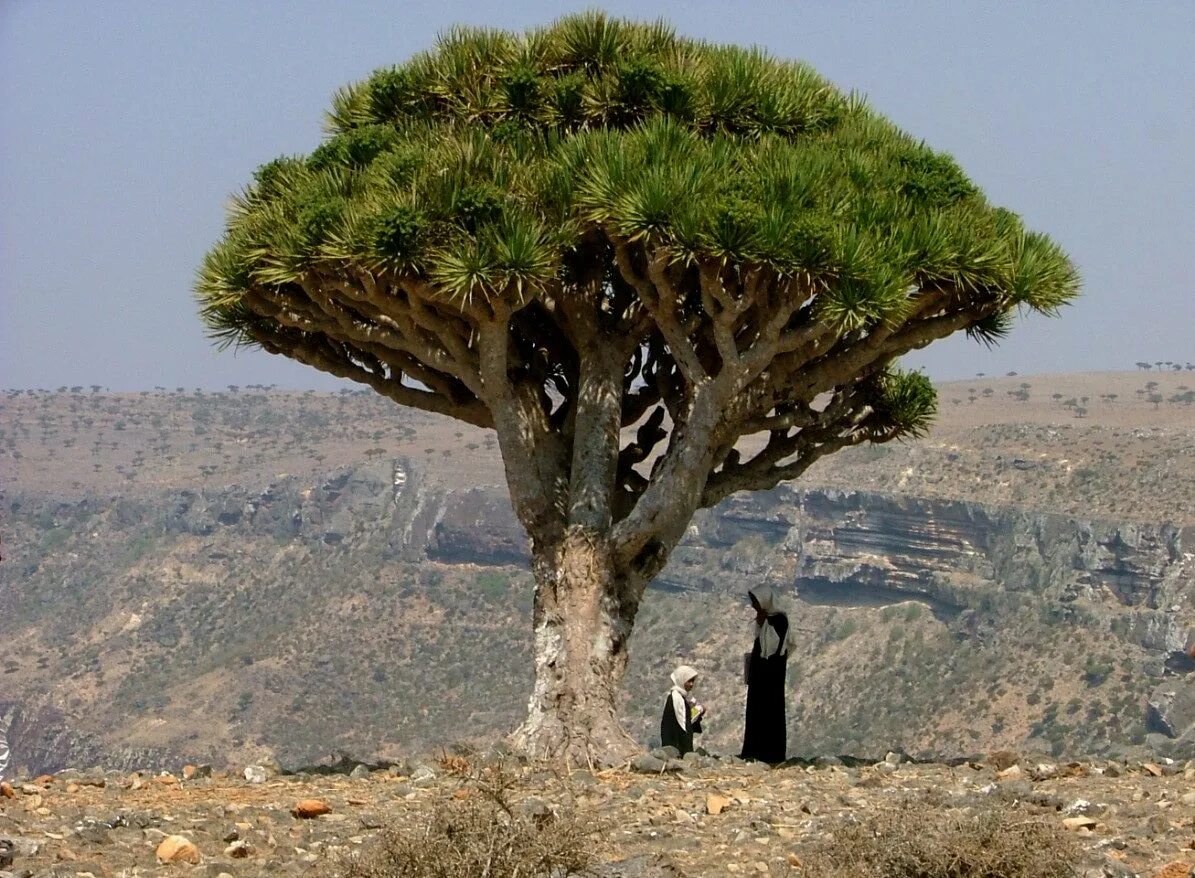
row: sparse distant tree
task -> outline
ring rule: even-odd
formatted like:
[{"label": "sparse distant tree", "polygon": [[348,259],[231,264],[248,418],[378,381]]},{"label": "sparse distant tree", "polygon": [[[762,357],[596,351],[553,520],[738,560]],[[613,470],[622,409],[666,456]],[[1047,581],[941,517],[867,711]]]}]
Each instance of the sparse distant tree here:
[{"label": "sparse distant tree", "polygon": [[[927,378],[892,368],[898,355],[962,330],[989,342],[1005,335],[1018,305],[1053,314],[1077,293],[1077,272],[1055,244],[988,202],[951,159],[911,137],[801,64],[773,59],[762,52],[684,40],[662,25],[636,25],[590,12],[522,36],[493,31],[453,30],[431,51],[340,92],[333,101],[329,139],[308,157],[279,159],[261,168],[232,211],[226,236],[207,256],[197,288],[206,322],[221,343],[254,345],[364,384],[399,404],[454,417],[497,433],[515,511],[532,539],[536,678],[526,721],[514,739],[532,754],[607,761],[627,755],[632,745],[618,723],[616,703],[634,620],[647,583],[660,571],[696,512],[738,491],[773,487],[841,448],[924,433],[937,405]],[[754,454],[740,453],[739,440],[764,437]]]}]

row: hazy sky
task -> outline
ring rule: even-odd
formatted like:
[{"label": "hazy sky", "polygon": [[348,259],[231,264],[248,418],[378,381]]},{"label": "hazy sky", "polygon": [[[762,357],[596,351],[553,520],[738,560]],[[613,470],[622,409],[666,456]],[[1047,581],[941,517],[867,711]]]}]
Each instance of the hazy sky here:
[{"label": "hazy sky", "polygon": [[[0,0],[0,387],[43,387],[96,383],[117,389],[267,383],[290,387],[333,387],[336,382],[312,370],[263,353],[217,354],[205,338],[190,295],[194,269],[222,229],[224,198],[247,182],[254,167],[280,154],[308,152],[320,141],[323,112],[334,89],[430,45],[436,33],[455,22],[521,28],[596,4],[515,0],[504,2],[224,2]],[[606,2],[612,13],[643,18],[666,17],[685,35],[764,46],[777,55],[807,60],[843,88],[860,91],[896,123],[954,156],[994,202],[1008,206],[1059,241],[1077,261],[1085,280],[1085,297],[1059,320],[1029,319],[995,352],[961,339],[942,341],[907,361],[943,378],[999,373],[1130,368],[1137,359],[1195,361],[1192,267],[1195,256],[1195,2],[999,2],[654,2]]]}]

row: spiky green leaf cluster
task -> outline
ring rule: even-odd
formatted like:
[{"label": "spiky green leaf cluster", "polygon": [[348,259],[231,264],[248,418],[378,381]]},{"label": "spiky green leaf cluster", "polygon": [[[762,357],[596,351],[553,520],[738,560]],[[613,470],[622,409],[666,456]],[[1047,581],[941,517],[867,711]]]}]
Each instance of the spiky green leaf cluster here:
[{"label": "spiky green leaf cluster", "polygon": [[937,396],[931,381],[924,373],[890,368],[878,376],[871,384],[872,392],[869,402],[874,415],[872,420],[864,426],[872,439],[879,441],[900,437],[918,438],[927,433],[937,413]]},{"label": "spiky green leaf cluster", "polygon": [[524,34],[468,29],[451,30],[431,50],[340,91],[333,100],[328,139],[307,157],[280,158],[262,167],[235,203],[224,239],[206,256],[197,289],[212,331],[233,339],[249,318],[239,299],[252,285],[279,286],[347,266],[401,272],[429,281],[442,297],[531,296],[561,275],[569,253],[597,226],[612,236],[666,246],[678,258],[766,264],[814,282],[821,316],[845,331],[902,319],[911,289],[941,283],[997,295],[1003,303],[1052,312],[1076,294],[1078,277],[1066,255],[1046,237],[1026,231],[1015,214],[991,207],[952,159],[909,136],[801,63],[776,59],[761,51],[680,38],[665,24],[638,24],[588,12]]}]

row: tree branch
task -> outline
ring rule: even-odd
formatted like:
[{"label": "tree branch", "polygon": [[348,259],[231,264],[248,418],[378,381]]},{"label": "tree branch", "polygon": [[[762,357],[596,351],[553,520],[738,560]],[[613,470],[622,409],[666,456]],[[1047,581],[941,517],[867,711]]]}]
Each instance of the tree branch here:
[{"label": "tree branch", "polygon": [[401,381],[371,371],[355,363],[347,353],[340,350],[328,339],[282,328],[268,330],[258,324],[249,329],[252,338],[268,352],[289,357],[333,375],[366,384],[382,395],[399,404],[437,414],[453,417],[482,428],[490,428],[494,426],[488,410],[478,402],[467,404],[454,403],[437,394],[406,386]]}]

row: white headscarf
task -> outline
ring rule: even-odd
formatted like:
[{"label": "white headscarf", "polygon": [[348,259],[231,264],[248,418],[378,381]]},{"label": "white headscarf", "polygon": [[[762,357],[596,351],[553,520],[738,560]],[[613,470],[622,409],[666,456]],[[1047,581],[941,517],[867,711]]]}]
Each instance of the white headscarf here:
[{"label": "white headscarf", "polygon": [[[777,654],[786,656],[791,646],[795,645],[793,628],[790,621],[785,637],[782,639],[772,624],[766,619],[762,622],[752,622],[753,637],[759,640],[761,657],[767,659]],[[748,592],[768,617],[781,612],[777,606],[777,597],[772,587],[766,584],[751,588]]]},{"label": "white headscarf", "polygon": [[672,686],[670,692],[673,712],[681,729],[688,729],[688,711],[686,697],[685,684],[698,676],[697,670],[688,665],[681,665],[671,673]]}]

